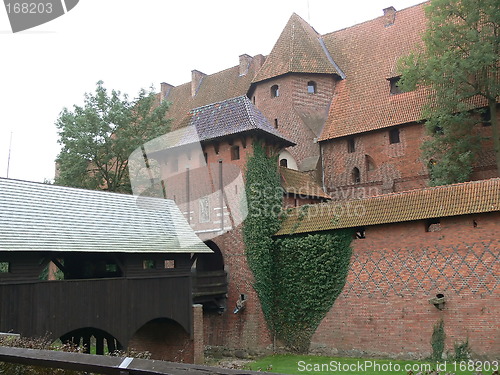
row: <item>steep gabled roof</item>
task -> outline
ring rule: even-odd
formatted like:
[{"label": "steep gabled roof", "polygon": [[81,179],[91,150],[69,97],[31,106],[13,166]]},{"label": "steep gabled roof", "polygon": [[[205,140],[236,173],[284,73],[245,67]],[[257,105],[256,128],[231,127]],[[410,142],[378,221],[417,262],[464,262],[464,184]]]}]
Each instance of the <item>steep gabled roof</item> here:
[{"label": "steep gabled roof", "polygon": [[320,185],[319,185],[306,173],[284,167],[280,167],[279,171],[281,179],[281,185],[285,192],[285,193],[292,194],[296,196],[328,199],[332,199],[327,193],[326,194]]},{"label": "steep gabled roof", "polygon": [[427,22],[424,12],[425,3],[396,12],[394,23],[389,26],[385,25],[386,18],[384,16],[341,30],[323,36],[325,44],[335,60],[346,74],[346,79],[337,84],[335,96],[330,107],[329,117],[319,140],[325,140],[421,120],[421,109],[427,98],[427,91],[422,89],[411,92],[391,95],[389,78],[396,77],[396,65],[399,57],[406,55],[422,43],[421,37],[426,27]]},{"label": "steep gabled roof", "polygon": [[259,110],[254,106],[246,96],[241,96],[227,100],[211,104],[191,110],[189,114],[181,123],[197,131],[189,131],[185,132],[177,144],[178,146],[193,143],[219,139],[223,137],[250,132],[256,132],[272,138],[282,144],[284,147],[293,146],[293,142],[287,139],[282,135],[273,127]]},{"label": "steep gabled roof", "polygon": [[336,74],[344,78],[343,73],[335,63],[324,45],[320,35],[306,22],[299,16],[294,13],[289,20],[261,69],[257,73],[252,83],[254,83],[282,75],[288,73],[315,73]]},{"label": "steep gabled roof", "polygon": [[85,190],[45,184],[0,178],[0,251],[60,251],[91,252],[154,253],[210,253],[211,251],[194,233],[173,201],[168,200],[97,191]]},{"label": "steep gabled roof", "polygon": [[435,187],[384,195],[363,199],[313,205],[308,208],[298,208],[291,211],[277,235],[312,232],[337,229],[420,220],[426,219],[492,212],[500,211],[500,178],[478,181]]}]

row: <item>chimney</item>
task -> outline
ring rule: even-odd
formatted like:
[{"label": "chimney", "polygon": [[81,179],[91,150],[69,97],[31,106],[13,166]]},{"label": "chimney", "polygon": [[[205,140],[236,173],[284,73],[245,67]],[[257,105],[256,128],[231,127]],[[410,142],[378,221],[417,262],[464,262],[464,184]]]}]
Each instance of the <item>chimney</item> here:
[{"label": "chimney", "polygon": [[169,94],[171,90],[174,86],[164,82],[163,82],[159,85],[161,85],[161,91],[160,102],[162,102]]},{"label": "chimney", "polygon": [[245,76],[248,72],[248,70],[253,58],[250,56],[246,54],[244,54],[239,56],[239,76]]},{"label": "chimney", "polygon": [[253,60],[252,63],[256,64],[255,72],[256,71],[258,71],[263,65],[265,61],[265,57],[261,54],[253,56]]},{"label": "chimney", "polygon": [[192,70],[191,92],[193,98],[196,94],[200,86],[205,75],[205,74],[197,70]]},{"label": "chimney", "polygon": [[392,6],[384,9],[383,8],[384,16],[384,26],[387,27],[393,25],[395,21],[396,13],[396,9]]}]

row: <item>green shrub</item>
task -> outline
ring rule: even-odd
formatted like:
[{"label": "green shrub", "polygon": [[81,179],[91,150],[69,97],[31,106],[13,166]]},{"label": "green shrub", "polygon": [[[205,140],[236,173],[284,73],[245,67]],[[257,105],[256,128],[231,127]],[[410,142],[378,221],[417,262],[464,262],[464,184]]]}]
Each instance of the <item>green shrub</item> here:
[{"label": "green shrub", "polygon": [[446,337],[444,329],[444,323],[442,319],[434,326],[433,333],[431,339],[432,352],[431,359],[435,361],[440,361],[442,360],[445,344],[445,339]]}]

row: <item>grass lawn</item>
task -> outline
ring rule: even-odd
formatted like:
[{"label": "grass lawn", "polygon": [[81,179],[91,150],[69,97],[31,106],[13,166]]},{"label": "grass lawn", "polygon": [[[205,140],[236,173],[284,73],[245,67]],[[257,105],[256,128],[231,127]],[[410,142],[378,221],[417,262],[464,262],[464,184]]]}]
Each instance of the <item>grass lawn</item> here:
[{"label": "grass lawn", "polygon": [[[391,374],[391,375],[404,374],[430,373],[433,370],[438,370],[440,374],[451,373],[458,375],[469,375],[476,374],[478,369],[474,370],[474,365],[469,365],[464,362],[459,363],[451,362],[441,363],[437,364],[432,362],[418,361],[375,359],[342,358],[300,355],[276,355],[263,358],[249,364],[247,369],[274,372],[285,374],[314,374],[318,375],[325,374],[354,375]],[[486,375],[491,373],[499,367],[499,363],[485,363],[475,365],[484,365],[482,373]]]}]

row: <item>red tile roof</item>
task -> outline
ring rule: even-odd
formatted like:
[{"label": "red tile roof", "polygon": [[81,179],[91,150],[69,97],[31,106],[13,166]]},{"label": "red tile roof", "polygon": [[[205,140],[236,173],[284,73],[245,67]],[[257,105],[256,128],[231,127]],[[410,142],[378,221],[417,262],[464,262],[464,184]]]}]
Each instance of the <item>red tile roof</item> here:
[{"label": "red tile roof", "polygon": [[332,59],[324,45],[320,35],[306,22],[299,16],[294,13],[289,20],[263,66],[256,75],[253,81],[254,83],[282,75],[288,73],[319,73],[344,75]]},{"label": "red tile roof", "polygon": [[280,167],[281,185],[285,192],[289,194],[298,195],[305,197],[321,198],[326,199],[332,199],[327,193],[325,193],[321,186],[316,183],[307,173],[302,172],[283,167]]},{"label": "red tile roof", "polygon": [[323,130],[320,140],[325,140],[421,120],[421,109],[427,98],[427,91],[422,89],[411,92],[391,95],[389,78],[396,76],[396,65],[398,58],[408,54],[419,44],[427,23],[424,12],[425,3],[397,11],[394,24],[390,26],[385,26],[385,16],[322,36],[333,58],[347,77],[338,84],[330,109],[329,117]]},{"label": "red tile roof", "polygon": [[213,103],[219,102],[242,95],[246,95],[257,69],[260,68],[259,60],[263,61],[264,57],[259,55],[254,57],[254,61],[250,65],[246,75],[239,75],[239,65],[214,74],[206,75],[203,78],[195,96],[192,96],[191,89],[191,82],[186,83],[172,88],[165,99],[172,103],[167,115],[168,117],[173,119],[173,130],[177,129],[181,126],[181,122],[191,109],[201,107]]},{"label": "red tile roof", "polygon": [[355,200],[318,204],[292,209],[277,235],[300,233],[383,224],[443,217],[500,211],[500,178],[469,182],[458,184],[434,187]]}]

